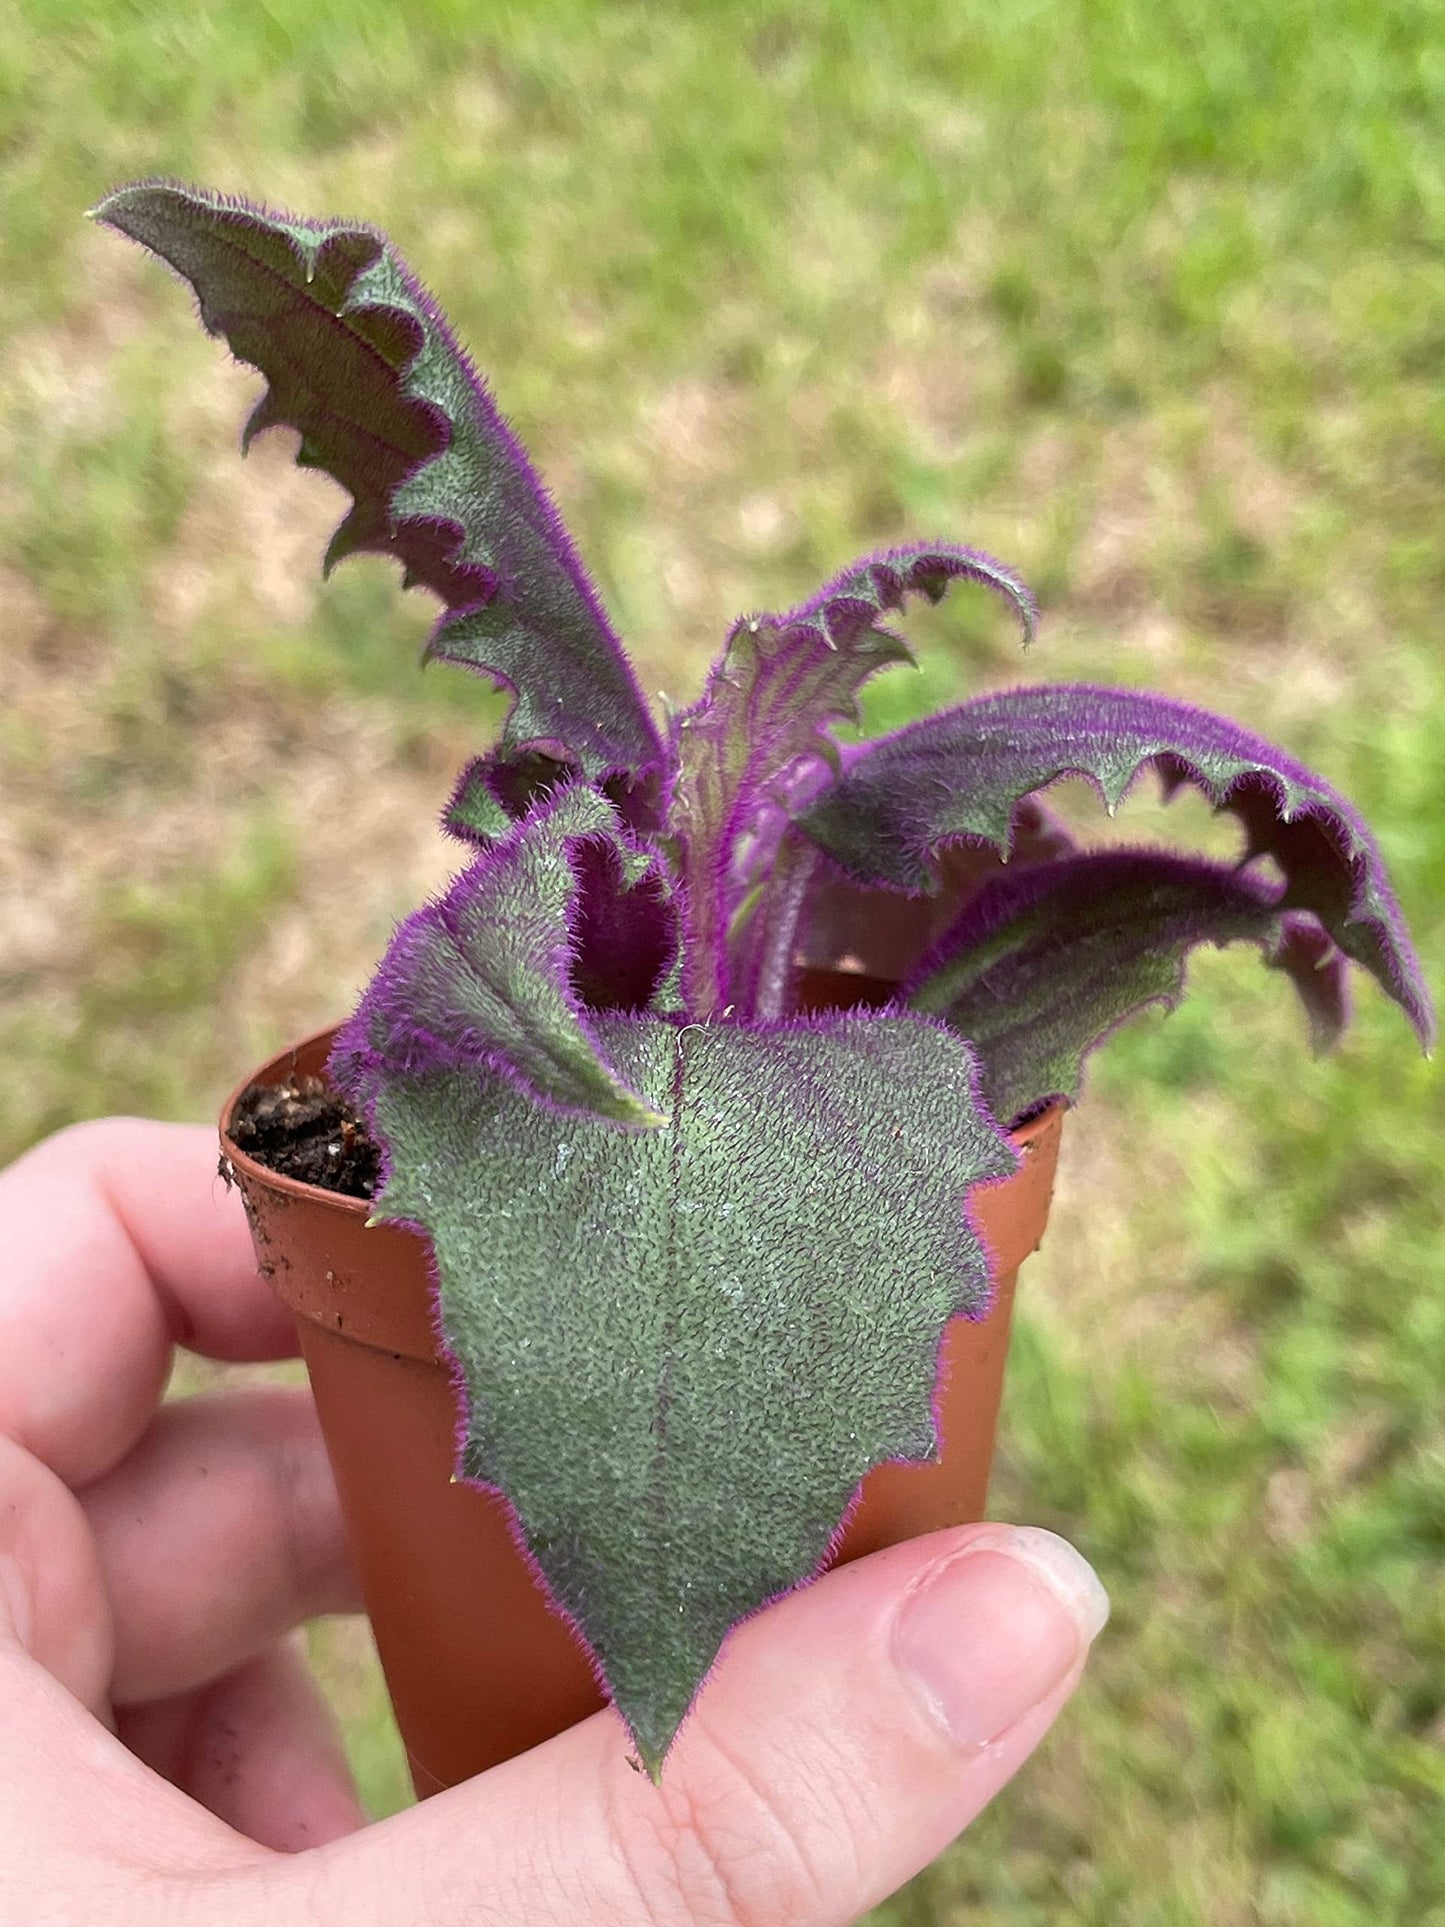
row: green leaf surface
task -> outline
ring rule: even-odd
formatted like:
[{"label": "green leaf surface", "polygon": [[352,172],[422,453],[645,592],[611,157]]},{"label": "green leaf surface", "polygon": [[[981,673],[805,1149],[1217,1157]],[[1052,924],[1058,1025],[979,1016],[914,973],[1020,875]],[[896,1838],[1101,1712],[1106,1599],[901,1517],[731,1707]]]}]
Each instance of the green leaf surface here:
[{"label": "green leaf surface", "polygon": [[[629,845],[612,805],[590,788],[577,784],[515,828],[509,840],[484,853],[441,897],[401,924],[356,1012],[338,1036],[331,1057],[332,1076],[355,1101],[367,1104],[377,1083],[391,1076],[474,1068],[499,1071],[518,1081],[531,1098],[632,1126],[656,1127],[664,1115],[639,1095],[609,1061],[572,982],[581,933],[583,846],[600,842],[610,851],[622,893],[635,893],[658,874],[657,860]],[[657,956],[657,974],[670,971],[665,948]],[[656,900],[637,907],[658,912]]]},{"label": "green leaf surface", "polygon": [[389,1078],[373,1109],[392,1164],[377,1216],[418,1223],[434,1240],[444,1335],[463,1372],[470,1407],[458,1470],[507,1494],[553,1596],[581,1628],[650,1771],[655,1772],[730,1627],[816,1570],[864,1473],[885,1459],[926,1459],[936,1446],[931,1398],[944,1323],[986,1303],[987,1259],[964,1214],[969,1187],[1014,1169],[1014,1152],[975,1099],[972,1053],[943,1027],[906,1015],[801,1021],[767,1032],[638,1018],[599,1018],[597,1037],[623,1081],[670,1122],[645,1135],[546,1113],[503,1077],[454,1074]]},{"label": "green leaf surface", "polygon": [[521,752],[476,757],[464,767],[442,815],[442,827],[458,840],[483,848],[509,835],[515,823],[551,791],[568,786],[575,773],[572,768],[543,752]]},{"label": "green leaf surface", "polygon": [[383,235],[363,223],[306,220],[175,183],[148,182],[116,190],[95,209],[95,216],[159,254],[193,286],[205,328],[267,377],[269,386],[246,427],[246,441],[265,428],[286,424],[300,434],[299,464],[329,471],[354,499],[328,550],[325,567],[358,550],[391,554],[447,605],[427,652],[498,678],[516,693],[502,740],[508,744],[559,742],[577,757],[586,775],[651,766],[661,754],[656,732],[618,641],[562,523],[525,455],[440,312]]}]

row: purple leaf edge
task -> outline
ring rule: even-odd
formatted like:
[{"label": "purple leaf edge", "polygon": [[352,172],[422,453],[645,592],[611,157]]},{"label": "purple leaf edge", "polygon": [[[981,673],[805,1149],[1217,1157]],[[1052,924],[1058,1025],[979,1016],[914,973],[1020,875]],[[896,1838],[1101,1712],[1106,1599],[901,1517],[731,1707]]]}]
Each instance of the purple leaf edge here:
[{"label": "purple leaf edge", "polygon": [[[850,776],[880,753],[890,751],[921,729],[990,701],[1053,691],[1106,698],[1143,696],[1183,720],[1201,719],[1229,729],[1247,748],[1264,748],[1290,778],[1326,791],[1335,803],[1306,803],[1291,816],[1283,815],[1284,787],[1279,773],[1266,767],[1244,772],[1218,791],[1195,760],[1175,748],[1142,755],[1118,800],[1127,798],[1150,765],[1157,769],[1169,797],[1185,780],[1195,785],[1217,811],[1227,809],[1235,793],[1253,783],[1267,789],[1280,824],[1317,821],[1349,867],[1353,893],[1346,921],[1375,930],[1389,964],[1389,982],[1381,985],[1403,1011],[1427,1057],[1432,1055],[1437,1036],[1435,1012],[1418,956],[1376,838],[1354,806],[1322,776],[1241,724],[1193,704],[1123,688],[1086,684],[1016,685],[935,713],[856,746],[845,773]],[[933,853],[948,844],[983,845],[1008,851],[1013,841],[1022,804],[1046,793],[1055,783],[1077,777],[1088,782],[1108,810],[1108,799],[1100,779],[1084,766],[1064,764],[1036,788],[1015,799],[1006,842],[1001,846],[991,837],[963,832],[940,836],[921,854],[935,890],[939,880]],[[922,894],[905,883],[885,878],[860,879],[846,864],[820,845],[821,853],[848,877],[910,896]],[[1368,882],[1373,882],[1384,907],[1384,916],[1356,915]],[[1336,826],[1342,826],[1351,843],[1341,843]],[[815,801],[826,801],[831,785]]]},{"label": "purple leaf edge", "polygon": [[[499,1499],[508,1534],[548,1608],[568,1629],[607,1705],[616,1705],[606,1674],[575,1616],[556,1599],[544,1571],[528,1544],[517,1509],[501,1486],[462,1471],[470,1429],[471,1401],[464,1369],[445,1337],[439,1268],[432,1238],[416,1219],[372,1214],[367,1225],[383,1223],[415,1234],[425,1247],[429,1292],[429,1319],[440,1360],[445,1365],[456,1402],[453,1436],[453,1476],[458,1484]],[[948,1331],[955,1318],[978,1324],[990,1316],[996,1302],[997,1256],[977,1219],[975,1193],[1008,1181],[1022,1168],[1023,1158],[1010,1133],[994,1119],[981,1095],[978,1056],[972,1050],[967,1077],[969,1094],[982,1119],[987,1120],[1013,1159],[1013,1169],[974,1181],[959,1200],[965,1225],[987,1260],[987,1291],[977,1307],[954,1314],[942,1326],[935,1353],[930,1409],[935,1438],[941,1438],[942,1356]],[[809,1572],[773,1593],[731,1623],[656,1769],[646,1768],[656,1785],[667,1757],[696,1712],[698,1702],[739,1628],[781,1600],[812,1586],[831,1569],[862,1498],[863,1488],[875,1465],[855,1485],[818,1561]],[[805,1013],[748,1029],[767,1033],[832,1030],[843,1021],[885,1016],[941,1031],[957,1046],[961,1039],[944,1023],[926,1014],[889,1008],[886,1012],[836,1011]],[[392,1170],[390,1148],[368,1105],[367,1120],[380,1154],[380,1176],[375,1197],[379,1201]],[[878,1465],[926,1465],[940,1462],[936,1456],[923,1460],[899,1458],[878,1461]],[[635,1735],[623,1720],[628,1739],[641,1758]],[[687,1020],[676,1021],[679,1032],[689,1027]]]},{"label": "purple leaf edge", "polygon": [[[1012,603],[1021,622],[1025,647],[1034,640],[1040,615],[1032,592],[1012,568],[982,549],[948,540],[894,545],[857,558],[822,585],[810,598],[783,614],[738,618],[729,635],[751,620],[770,622],[784,629],[819,626],[826,640],[846,619],[870,627],[882,611],[902,612],[909,594],[922,594],[936,604],[948,582],[965,580],[996,591]],[[866,582],[877,598],[877,609],[866,602],[859,583]],[[927,579],[937,578],[936,592]]]},{"label": "purple leaf edge", "polygon": [[[160,190],[188,197],[217,213],[263,222],[295,251],[287,226],[327,239],[341,230],[376,242],[377,257],[389,250],[399,278],[461,370],[485,424],[535,500],[546,541],[613,656],[647,738],[649,754],[638,764],[661,764],[665,749],[633,666],[547,484],[496,401],[490,387],[433,296],[381,228],[363,218],[301,216],[249,197],[209,188],[161,174],[127,182],[108,191],[87,216],[111,226],[104,205],[122,194]],[[439,405],[405,391],[424,342],[419,338],[408,364],[393,376],[410,405],[435,426],[438,447],[409,465],[391,492],[385,508],[393,527],[437,532],[439,553],[459,583],[471,581],[479,592],[450,600],[434,588],[444,606],[422,648],[422,661],[445,661],[476,673],[477,665],[443,648],[444,633],[453,620],[488,606],[510,586],[496,569],[458,559],[467,535],[465,525],[451,516],[393,512],[392,503],[423,469],[446,454],[451,445],[451,423]],[[263,368],[246,362],[268,385],[242,428],[240,443],[243,456],[260,433],[293,425],[266,413],[272,385]],[[346,532],[356,506],[354,501],[330,539],[321,564],[323,581],[343,559],[365,545],[349,542]],[[409,324],[415,319],[387,302],[360,302],[345,313],[377,313]],[[202,300],[190,281],[163,256],[147,249],[188,292],[199,318]],[[401,563],[405,588],[416,579],[400,547],[385,546],[371,550]],[[488,680],[517,699],[518,685],[498,670],[486,669]],[[514,744],[524,750],[546,742],[539,737]],[[203,331],[216,335],[202,320]]]},{"label": "purple leaf edge", "polygon": [[[648,1128],[640,1119],[634,1124],[607,1118],[585,1106],[562,1103],[537,1088],[500,1049],[486,1045],[473,1050],[452,1047],[421,1026],[408,1022],[398,954],[416,935],[437,928],[466,957],[454,926],[456,902],[479,887],[497,867],[516,856],[524,826],[535,827],[538,811],[520,821],[510,836],[487,847],[443,889],[398,924],[371,979],[353,1011],[334,1038],[326,1063],[326,1076],[343,1096],[362,1110],[379,1144],[374,1105],[380,1083],[390,1077],[424,1077],[429,1069],[462,1075],[484,1068],[503,1076],[529,1099],[556,1115],[592,1119],[622,1130]],[[549,951],[545,964],[597,1062],[620,1090],[628,1090],[603,1052],[586,1008],[571,990],[570,977],[577,952],[564,939]],[[599,830],[566,837],[573,887],[568,916],[577,914],[583,879],[570,853],[575,846],[606,839]],[[379,1014],[405,1054],[404,1058],[376,1048],[370,1041],[369,1024]],[[390,1173],[389,1155],[383,1147],[381,1173],[383,1186]],[[547,806],[555,808],[566,793],[561,791]],[[643,1111],[647,1109],[632,1091],[628,1093]]]},{"label": "purple leaf edge", "polygon": [[1180,956],[1175,987],[1149,995],[1103,1027],[1079,1052],[1079,1092],[1041,1091],[1008,1127],[1012,1131],[1040,1108],[1062,1103],[1072,1108],[1083,1088],[1085,1062],[1142,1012],[1158,1007],[1170,1015],[1181,1006],[1188,992],[1192,951],[1208,946],[1222,950],[1241,940],[1259,947],[1265,964],[1287,976],[1296,992],[1314,1055],[1332,1050],[1347,1029],[1352,1014],[1348,959],[1313,913],[1285,908],[1280,888],[1236,865],[1156,846],[1140,845],[1077,850],[1012,875],[1006,871],[988,879],[964,905],[954,923],[925,951],[898,989],[898,997],[905,1003],[953,958],[999,928],[991,899],[1005,897],[1007,912],[1027,911],[1056,881],[1061,868],[1083,877],[1096,862],[1114,865],[1145,859],[1166,865],[1180,882],[1192,873],[1202,884],[1235,884],[1278,920],[1278,933],[1219,939],[1206,932],[1191,940]]}]

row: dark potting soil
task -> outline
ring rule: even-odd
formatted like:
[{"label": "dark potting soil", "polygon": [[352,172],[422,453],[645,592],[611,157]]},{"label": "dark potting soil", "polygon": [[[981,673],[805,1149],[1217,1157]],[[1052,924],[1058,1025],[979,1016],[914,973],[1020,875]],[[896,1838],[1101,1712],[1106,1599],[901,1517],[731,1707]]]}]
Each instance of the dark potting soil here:
[{"label": "dark potting soil", "polygon": [[380,1182],[380,1155],[363,1122],[318,1078],[310,1075],[281,1086],[251,1086],[237,1103],[230,1126],[234,1143],[258,1163],[279,1174],[347,1196],[371,1200]]}]

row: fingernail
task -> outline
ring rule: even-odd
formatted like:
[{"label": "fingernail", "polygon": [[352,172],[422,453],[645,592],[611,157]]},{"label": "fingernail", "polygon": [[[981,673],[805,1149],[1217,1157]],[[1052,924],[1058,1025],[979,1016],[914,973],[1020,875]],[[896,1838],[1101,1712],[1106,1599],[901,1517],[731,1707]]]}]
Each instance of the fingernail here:
[{"label": "fingernail", "polygon": [[932,1713],[962,1747],[977,1749],[995,1742],[1064,1680],[1105,1624],[1110,1610],[1107,1594],[1092,1568],[1067,1541],[1041,1528],[992,1525],[975,1534],[965,1547],[934,1570],[905,1602],[894,1632],[895,1657]]}]

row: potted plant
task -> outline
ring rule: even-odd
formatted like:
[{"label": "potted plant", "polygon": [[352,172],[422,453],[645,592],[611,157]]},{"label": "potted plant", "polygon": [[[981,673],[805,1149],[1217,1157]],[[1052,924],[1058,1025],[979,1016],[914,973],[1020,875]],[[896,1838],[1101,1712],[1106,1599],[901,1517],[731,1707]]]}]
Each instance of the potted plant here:
[{"label": "potted plant", "polygon": [[[444,605],[426,655],[489,675],[514,699],[499,742],[464,769],[443,818],[470,858],[446,892],[402,923],[350,1020],[248,1078],[223,1117],[224,1149],[246,1195],[262,1265],[295,1308],[391,1691],[422,1793],[533,1742],[611,1696],[654,1776],[731,1626],[829,1561],[978,1513],[984,1499],[1014,1272],[1042,1233],[1061,1118],[1091,1046],[1142,1004],[1176,1001],[1193,946],[1249,941],[1296,985],[1319,1046],[1345,1025],[1347,964],[1362,965],[1430,1042],[1431,1006],[1375,840],[1327,781],[1232,722],[1153,694],[1079,686],[1028,687],[978,697],[872,743],[838,740],[867,678],[910,655],[884,618],[963,579],[1003,594],[1032,635],[1033,601],[1003,564],[954,543],[910,544],[859,561],[794,610],[737,621],[697,703],[658,726],[552,504],[437,309],[381,234],[362,224],[301,219],[158,181],[117,190],[96,213],[173,265],[195,288],[204,325],[268,378],[244,438],[283,423],[353,497],[325,565],[361,549],[391,554]],[[1080,850],[1037,799],[1060,776],[1087,776],[1111,812],[1147,767],[1240,820],[1244,855],[1229,865],[1147,849]]]}]

